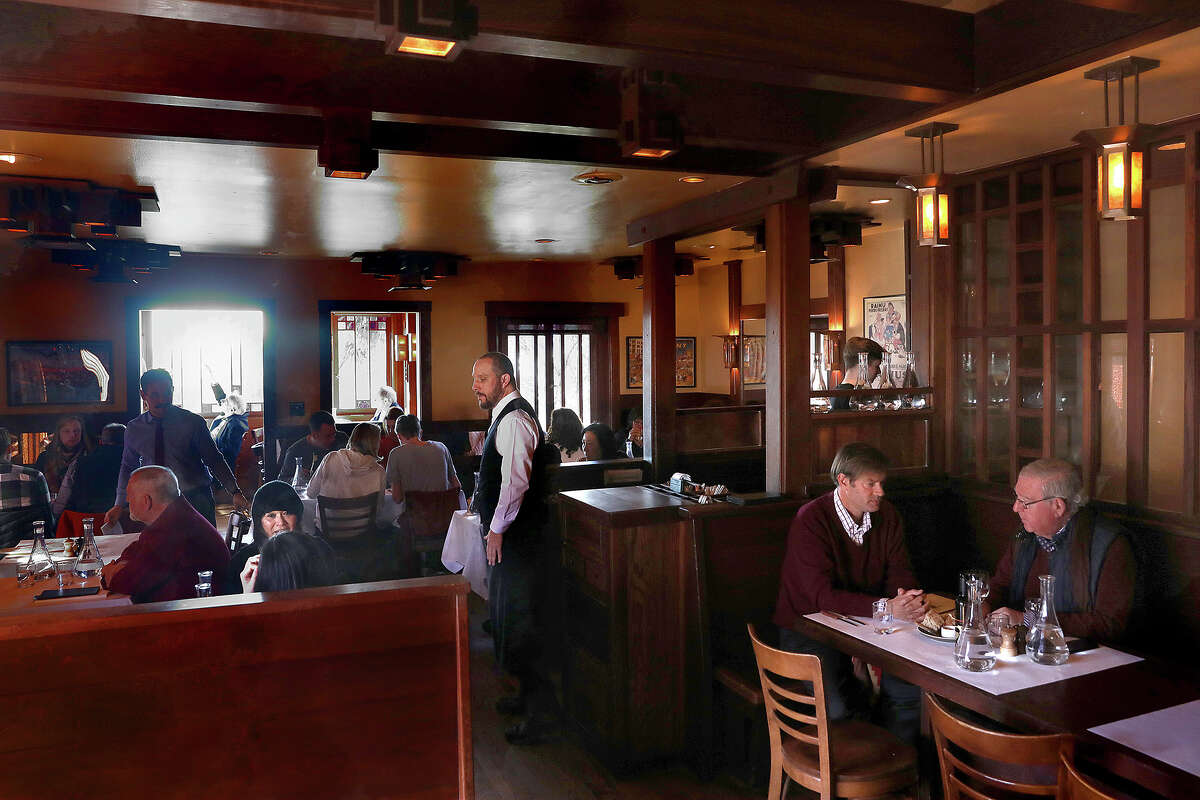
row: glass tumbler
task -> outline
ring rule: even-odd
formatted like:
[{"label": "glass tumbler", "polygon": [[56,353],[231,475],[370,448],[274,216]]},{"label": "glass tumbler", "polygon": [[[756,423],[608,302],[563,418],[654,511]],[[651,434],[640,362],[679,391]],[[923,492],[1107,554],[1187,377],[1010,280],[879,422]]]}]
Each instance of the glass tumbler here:
[{"label": "glass tumbler", "polygon": [[877,634],[890,634],[896,630],[895,620],[892,609],[890,600],[886,599],[880,599],[873,602],[872,614],[874,629]]}]

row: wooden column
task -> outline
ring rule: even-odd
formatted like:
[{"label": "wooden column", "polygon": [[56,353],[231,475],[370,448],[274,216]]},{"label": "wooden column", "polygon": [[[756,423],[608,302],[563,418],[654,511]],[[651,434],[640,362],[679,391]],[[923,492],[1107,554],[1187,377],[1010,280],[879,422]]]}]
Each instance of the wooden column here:
[{"label": "wooden column", "polygon": [[647,242],[643,248],[643,397],[644,458],[651,463],[654,479],[666,481],[673,472],[676,447],[675,330],[676,326],[674,256],[674,240],[667,238]]},{"label": "wooden column", "polygon": [[727,267],[728,293],[728,332],[739,334],[739,350],[735,364],[730,371],[730,396],[740,401],[741,380],[740,369],[741,357],[740,334],[741,312],[741,291],[742,287],[741,266],[743,262],[739,259],[724,262]]},{"label": "wooden column", "polygon": [[766,215],[767,260],[766,273],[767,382],[766,387],[766,487],[768,491],[799,495],[809,478],[810,418],[809,403],[811,358],[809,350],[810,310],[810,242],[808,198],[803,193],[795,199],[769,206]]}]

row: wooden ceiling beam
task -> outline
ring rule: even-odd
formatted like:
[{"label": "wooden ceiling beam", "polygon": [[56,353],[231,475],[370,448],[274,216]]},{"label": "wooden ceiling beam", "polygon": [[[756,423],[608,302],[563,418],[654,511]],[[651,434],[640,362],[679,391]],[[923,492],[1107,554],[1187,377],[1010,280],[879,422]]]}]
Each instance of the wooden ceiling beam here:
[{"label": "wooden ceiling beam", "polygon": [[[200,25],[176,20],[0,2],[0,15],[8,23],[0,33],[0,91],[128,102],[288,114],[318,114],[322,107],[368,108],[381,121],[502,129],[521,132],[615,138],[619,117],[618,69],[585,64],[558,62],[468,51],[451,63],[385,56],[377,43],[225,25]],[[816,143],[817,109],[846,100],[842,96],[728,80],[682,81],[682,98],[688,146],[756,150],[784,155],[808,152]]]},{"label": "wooden ceiling beam", "polygon": [[[635,4],[591,4],[568,0],[475,0],[479,13],[479,34],[467,45],[469,50],[620,67],[638,66],[763,83],[935,103],[946,102],[969,93],[972,86],[972,18],[967,14],[894,0],[840,0],[836,3],[796,3],[789,0],[754,0],[752,6],[734,14],[725,0],[693,0],[683,15],[676,0],[640,0]],[[41,5],[218,24],[378,41],[383,35],[373,26],[373,0],[289,0],[268,4],[250,0],[32,0]]]}]

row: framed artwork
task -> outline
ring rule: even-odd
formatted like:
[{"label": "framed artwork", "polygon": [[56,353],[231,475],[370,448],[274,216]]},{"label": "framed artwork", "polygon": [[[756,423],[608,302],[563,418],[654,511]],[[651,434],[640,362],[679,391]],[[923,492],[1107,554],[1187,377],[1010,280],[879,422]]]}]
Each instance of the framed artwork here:
[{"label": "framed artwork", "polygon": [[766,385],[766,378],[765,344],[766,340],[766,335],[745,335],[741,338],[743,343],[742,362],[742,386]]},{"label": "framed artwork", "polygon": [[880,344],[886,352],[893,353],[907,351],[909,342],[907,304],[906,294],[889,296],[867,297],[863,298],[863,336]]},{"label": "framed artwork", "polygon": [[[675,370],[676,380],[676,388],[694,388],[696,384],[696,337],[677,337],[675,350],[676,356]],[[626,341],[626,387],[632,389],[639,389],[643,387],[643,340],[641,336],[627,336]]]},{"label": "framed artwork", "polygon": [[676,388],[696,388],[696,337],[677,337],[675,351],[675,382]]},{"label": "framed artwork", "polygon": [[626,382],[627,388],[642,388],[643,384],[643,338],[639,336],[626,336]]},{"label": "framed artwork", "polygon": [[112,341],[11,341],[6,344],[6,368],[9,406],[38,405],[76,405],[112,403]]}]

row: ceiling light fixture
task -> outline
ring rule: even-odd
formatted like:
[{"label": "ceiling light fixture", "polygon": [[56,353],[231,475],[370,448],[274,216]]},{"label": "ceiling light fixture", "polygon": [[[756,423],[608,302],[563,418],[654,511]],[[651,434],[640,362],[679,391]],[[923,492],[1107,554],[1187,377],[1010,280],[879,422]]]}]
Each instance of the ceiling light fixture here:
[{"label": "ceiling light fixture", "polygon": [[478,31],[478,10],[463,0],[378,0],[376,10],[376,23],[386,37],[385,53],[398,54],[452,61],[463,49],[462,45]]},{"label": "ceiling light fixture", "polygon": [[41,157],[30,154],[8,151],[0,151],[0,163],[15,164],[19,161],[24,162],[31,162],[42,161]]},{"label": "ceiling light fixture", "polygon": [[[1091,146],[1097,153],[1097,211],[1101,218],[1123,221],[1145,216],[1146,211],[1143,196],[1143,178],[1146,142],[1158,131],[1158,126],[1141,124],[1139,120],[1140,104],[1140,75],[1159,66],[1159,60],[1136,57],[1128,57],[1085,72],[1085,79],[1103,82],[1105,127],[1080,131],[1073,140]],[[1125,77],[1133,76],[1133,125],[1125,125]],[[1110,127],[1109,85],[1117,82],[1118,125]]]},{"label": "ceiling light fixture", "polygon": [[318,150],[318,165],[324,168],[325,177],[355,179],[366,179],[379,165],[378,151],[371,146],[371,113],[366,110],[326,110],[323,114],[323,138]]},{"label": "ceiling light fixture", "polygon": [[573,176],[571,180],[577,183],[585,185],[607,185],[622,180],[623,176],[617,173],[608,172],[604,172],[596,170],[592,170]]},{"label": "ceiling light fixture", "polygon": [[1156,147],[1160,151],[1176,151],[1186,149],[1186,142],[1181,140],[1179,141],[1169,142]]},{"label": "ceiling light fixture", "polygon": [[458,264],[471,260],[465,256],[433,251],[384,250],[357,252],[352,255],[350,261],[362,263],[361,273],[384,280],[395,280],[395,286],[389,288],[387,292],[410,290],[429,290],[438,278],[457,276]]},{"label": "ceiling light fixture", "polygon": [[558,240],[551,238],[538,238],[533,241],[536,243],[543,244],[547,244],[557,242]]},{"label": "ceiling light fixture", "polygon": [[683,176],[678,179],[679,183],[680,182],[692,184],[696,184],[704,182],[706,178],[699,176]]},{"label": "ceiling light fixture", "polygon": [[891,198],[876,198],[870,200],[869,203],[875,205],[879,205],[886,204],[891,202]]},{"label": "ceiling light fixture", "polygon": [[679,87],[668,74],[660,70],[629,68],[623,71],[620,82],[621,94],[621,119],[619,129],[619,140],[622,156],[653,159],[663,159],[676,153],[683,145],[683,127],[680,111],[681,103]]},{"label": "ceiling light fixture", "polygon": [[[934,122],[905,131],[906,136],[921,139],[922,174],[900,179],[897,184],[916,192],[917,196],[916,208],[918,245],[939,247],[950,245],[950,220],[949,195],[945,184],[947,176],[944,164],[944,134],[958,130],[959,125],[943,122]],[[929,165],[930,172],[926,172],[925,142],[929,144]]]}]

